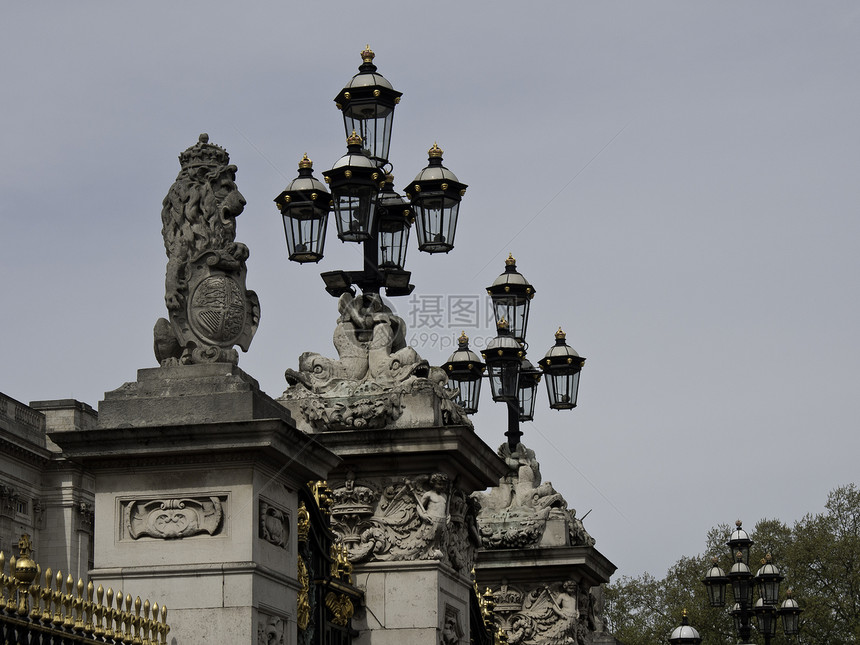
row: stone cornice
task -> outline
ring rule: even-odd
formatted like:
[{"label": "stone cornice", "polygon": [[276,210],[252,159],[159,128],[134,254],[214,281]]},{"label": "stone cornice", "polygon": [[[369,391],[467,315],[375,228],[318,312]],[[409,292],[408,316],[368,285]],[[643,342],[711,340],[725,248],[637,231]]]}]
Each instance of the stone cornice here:
[{"label": "stone cornice", "polygon": [[106,469],[125,468],[130,461],[137,467],[148,465],[159,466],[173,464],[258,461],[262,458],[280,470],[286,462],[291,464],[288,470],[291,477],[298,477],[300,481],[325,477],[339,462],[338,456],[318,445],[317,438],[306,435],[281,419],[178,425],[174,426],[166,425],[131,428],[98,428],[89,430],[52,433],[51,437],[69,457],[91,469]]},{"label": "stone cornice", "polygon": [[576,547],[557,547],[518,549],[478,550],[476,569],[482,582],[493,580],[507,580],[513,584],[520,582],[534,582],[537,571],[542,579],[564,579],[570,577],[583,578],[592,586],[608,582],[617,567],[593,547],[585,546]]},{"label": "stone cornice", "polygon": [[344,461],[340,469],[358,468],[361,478],[385,476],[395,473],[401,474],[440,471],[446,472],[452,479],[457,478],[458,484],[467,491],[481,490],[498,483],[499,478],[507,472],[507,467],[494,451],[470,428],[463,426],[437,426],[434,427],[336,431],[319,433],[312,435]]}]

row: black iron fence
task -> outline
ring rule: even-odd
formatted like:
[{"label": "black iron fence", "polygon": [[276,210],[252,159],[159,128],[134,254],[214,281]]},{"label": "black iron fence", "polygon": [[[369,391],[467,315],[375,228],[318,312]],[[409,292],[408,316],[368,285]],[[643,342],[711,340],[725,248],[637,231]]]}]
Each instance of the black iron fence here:
[{"label": "black iron fence", "polygon": [[6,556],[0,551],[0,645],[68,645],[80,643],[105,643],[117,645],[166,645],[168,631],[166,607],[126,595],[109,588],[106,593],[100,584],[96,589],[91,581],[86,584],[80,578],[76,584],[70,575],[65,578],[59,570],[55,575],[50,568],[46,569],[43,577],[40,566],[33,560],[29,535],[23,535],[18,543],[19,556],[9,558],[9,574],[6,573]]}]

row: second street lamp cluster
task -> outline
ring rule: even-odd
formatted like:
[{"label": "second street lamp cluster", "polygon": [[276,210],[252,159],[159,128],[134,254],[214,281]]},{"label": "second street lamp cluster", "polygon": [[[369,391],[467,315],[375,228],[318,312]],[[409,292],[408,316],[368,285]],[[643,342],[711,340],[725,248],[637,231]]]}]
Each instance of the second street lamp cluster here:
[{"label": "second street lamp cluster", "polygon": [[329,213],[333,210],[339,238],[343,241],[362,243],[364,247],[364,265],[361,271],[329,271],[321,274],[328,292],[337,297],[358,287],[365,293],[378,293],[383,287],[387,296],[408,295],[415,288],[410,283],[411,273],[405,270],[405,257],[411,225],[415,223],[420,251],[431,253],[448,252],[453,248],[460,202],[467,188],[442,162],[442,150],[435,144],[430,148],[428,164],[405,189],[408,201],[394,191],[389,157],[394,111],[402,96],[378,71],[373,62],[375,54],[367,47],[361,54],[362,62],[358,72],[338,94],[334,101],[342,113],[347,140],[347,152],[328,170],[322,173],[330,189],[313,176],[312,164],[306,154],[299,164],[299,175],[274,199],[282,215],[290,260],[301,263],[318,262],[322,259]]},{"label": "second street lamp cluster", "polygon": [[519,423],[533,419],[536,391],[542,376],[546,377],[550,407],[554,409],[571,409],[576,406],[580,373],[585,360],[566,344],[566,336],[560,328],[556,334],[556,342],[538,363],[541,369],[537,370],[526,357],[527,346],[525,339],[531,300],[536,290],[516,269],[516,260],[509,254],[504,272],[487,289],[492,301],[498,335],[488,343],[482,354],[486,364],[468,347],[468,337],[463,333],[459,339],[459,347],[443,365],[452,387],[459,390],[457,401],[469,415],[477,412],[482,376],[487,371],[493,400],[506,403],[508,410],[508,429],[506,434],[510,448],[514,451],[522,436]]},{"label": "second street lamp cluster", "polygon": [[[750,642],[752,627],[752,618],[755,617],[758,630],[763,636],[767,645],[776,633],[778,615],[783,618],[783,629],[786,635],[796,635],[799,631],[799,617],[801,610],[789,591],[787,599],[777,609],[780,584],[784,578],[777,567],[772,562],[769,554],[754,577],[749,565],[750,549],[753,543],[739,521],[727,543],[734,562],[727,575],[715,560],[703,581],[707,589],[711,606],[721,607],[725,606],[727,585],[731,583],[734,605],[730,611],[739,637],[744,644]],[[754,588],[758,589],[759,599],[753,604]]]}]

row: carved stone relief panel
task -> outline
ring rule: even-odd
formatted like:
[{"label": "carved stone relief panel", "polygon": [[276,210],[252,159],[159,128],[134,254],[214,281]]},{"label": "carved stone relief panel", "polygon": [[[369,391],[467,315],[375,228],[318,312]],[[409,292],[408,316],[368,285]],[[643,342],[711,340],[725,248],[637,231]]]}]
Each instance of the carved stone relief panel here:
[{"label": "carved stone relief panel", "polygon": [[279,617],[266,614],[261,612],[258,616],[257,631],[257,645],[287,645],[287,620]]},{"label": "carved stone relief panel", "polygon": [[218,535],[224,532],[224,519],[228,498],[226,494],[219,495],[189,496],[166,498],[142,498],[120,501],[122,524],[122,538],[135,540],[145,537],[160,539],[180,539],[198,535]]},{"label": "carved stone relief panel", "polygon": [[596,587],[589,589],[571,579],[558,582],[531,583],[523,586],[515,586],[504,583],[492,590],[495,605],[494,612],[497,626],[504,630],[511,645],[584,645],[590,641],[590,634],[602,631],[602,620],[598,615],[602,607],[602,588]]},{"label": "carved stone relief panel", "polygon": [[289,511],[276,506],[270,502],[260,498],[259,505],[259,537],[264,540],[274,545],[289,550],[290,524]]},{"label": "carved stone relief panel", "polygon": [[465,633],[460,620],[460,612],[455,608],[446,604],[440,636],[440,645],[461,645],[464,641],[464,635]]},{"label": "carved stone relief panel", "polygon": [[370,481],[357,482],[351,478],[333,487],[331,508],[332,527],[349,553],[349,562],[421,560],[442,560],[458,570],[470,571],[474,562],[474,554],[479,542],[475,517],[476,508],[462,490],[452,484],[443,472],[411,478],[381,478]]}]

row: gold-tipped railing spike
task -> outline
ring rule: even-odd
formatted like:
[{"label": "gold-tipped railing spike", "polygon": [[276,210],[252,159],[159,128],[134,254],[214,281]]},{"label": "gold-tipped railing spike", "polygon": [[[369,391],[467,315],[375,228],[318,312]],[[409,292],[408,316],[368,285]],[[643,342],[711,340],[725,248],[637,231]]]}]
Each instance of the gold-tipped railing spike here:
[{"label": "gold-tipped railing spike", "polygon": [[46,624],[50,624],[52,618],[51,609],[51,605],[53,597],[51,586],[53,575],[52,569],[49,567],[45,570],[44,579],[44,585],[40,591],[43,603],[43,608],[41,616],[41,621]]},{"label": "gold-tipped railing spike", "polygon": [[83,631],[84,627],[84,599],[83,595],[84,591],[84,585],[83,580],[79,578],[76,588],[76,595],[73,600],[73,606],[75,615],[73,629],[78,632]]},{"label": "gold-tipped railing spike", "polygon": [[63,624],[62,603],[63,599],[62,588],[62,572],[58,570],[56,575],[53,580],[54,584],[54,590],[51,591],[51,602],[54,608],[52,624],[58,627]]},{"label": "gold-tipped railing spike", "polygon": [[70,628],[74,627],[74,622],[72,610],[73,602],[73,597],[72,592],[74,585],[74,581],[70,573],[68,574],[66,580],[66,592],[63,596],[63,604],[65,615],[62,626]]},{"label": "gold-tipped railing spike", "polygon": [[93,601],[95,588],[93,582],[89,581],[86,588],[86,601],[84,606],[86,621],[84,627],[84,629],[88,635],[92,635],[94,631],[93,617],[94,613],[95,605]]},{"label": "gold-tipped railing spike", "polygon": [[167,645],[167,636],[170,630],[169,626],[167,622],[167,610],[166,606],[162,605],[161,612],[161,621],[159,627],[159,637],[160,635],[159,645]]},{"label": "gold-tipped railing spike", "polygon": [[113,605],[114,593],[113,589],[109,587],[106,594],[105,615],[105,633],[104,635],[106,639],[110,639],[114,637],[113,623],[115,610],[112,605]]},{"label": "gold-tipped railing spike", "polygon": [[105,635],[105,631],[103,621],[105,610],[103,603],[105,591],[101,583],[96,590],[96,601],[94,609],[95,620],[93,633],[98,637],[102,637]]}]

